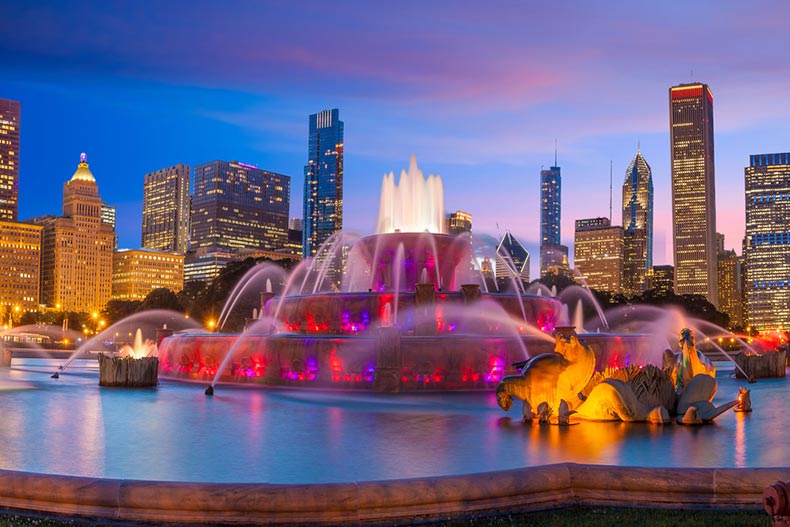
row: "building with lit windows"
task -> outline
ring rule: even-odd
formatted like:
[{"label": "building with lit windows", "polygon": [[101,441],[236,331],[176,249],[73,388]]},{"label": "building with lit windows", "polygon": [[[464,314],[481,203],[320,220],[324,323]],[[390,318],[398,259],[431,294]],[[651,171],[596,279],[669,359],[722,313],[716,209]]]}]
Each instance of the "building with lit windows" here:
[{"label": "building with lit windows", "polygon": [[5,323],[13,313],[36,309],[39,303],[40,289],[40,272],[41,240],[42,226],[22,223],[0,221],[0,310],[0,322]]},{"label": "building with lit windows", "polygon": [[198,248],[197,250],[189,252],[186,256],[184,262],[184,282],[200,281],[209,282],[218,276],[227,264],[238,259],[238,256],[233,252],[229,250],[210,250],[210,248]]},{"label": "building with lit windows", "polygon": [[115,233],[111,225],[102,221],[102,201],[99,195],[96,181],[89,168],[86,154],[81,154],[78,167],[71,179],[64,184],[62,217],[48,216],[29,220],[43,226],[42,239],[40,279],[41,304],[52,307],[58,306],[65,311],[94,312],[103,310],[111,295],[113,252],[115,244]]},{"label": "building with lit windows", "polygon": [[234,161],[214,161],[194,167],[194,190],[192,200],[191,233],[191,248],[213,248],[219,251],[248,248],[253,249],[284,250],[288,240],[290,177],[261,169],[256,166]]},{"label": "building with lit windows", "polygon": [[659,266],[653,266],[651,270],[647,272],[646,281],[646,290],[650,290],[654,289],[659,292],[674,292],[674,266],[670,265],[663,265]]},{"label": "building with lit windows", "polygon": [[790,153],[785,153],[750,155],[750,166],[745,168],[746,224],[745,257],[746,263],[746,287],[745,296],[747,323],[753,330],[762,331],[780,329],[786,331],[790,330]]},{"label": "building with lit windows", "polygon": [[625,178],[622,189],[622,198],[623,208],[622,212],[623,232],[623,278],[622,289],[624,294],[628,296],[639,295],[646,290],[646,274],[652,267],[653,235],[653,206],[654,202],[652,174],[651,169],[638,148],[637,152],[626,171]]},{"label": "building with lit windows", "polygon": [[20,128],[21,106],[18,101],[0,99],[0,221],[17,222],[18,216],[19,155],[20,143]]},{"label": "building with lit windows", "polygon": [[576,279],[581,283],[595,290],[616,293],[622,292],[623,270],[624,232],[621,226],[611,226],[610,218],[600,217],[576,220],[575,225],[574,250],[574,265],[578,274]]},{"label": "building with lit windows", "polygon": [[[551,273],[549,269],[557,267],[558,255],[557,247],[561,247],[561,171],[559,166],[553,166],[548,170],[541,170],[541,181],[540,208],[541,212],[540,225],[540,271],[541,277]],[[546,246],[556,248],[543,250]],[[565,257],[567,264],[567,250],[566,248]],[[555,165],[557,164],[555,155]]]},{"label": "building with lit windows", "polygon": [[304,168],[304,186],[303,205],[304,217],[302,233],[303,258],[314,256],[323,243],[334,233],[343,229],[343,174],[344,152],[344,122],[339,120],[339,109],[324,110],[309,117],[308,161]]},{"label": "building with lit windows", "polygon": [[716,224],[714,154],[713,96],[707,84],[694,83],[676,86],[669,88],[670,112],[673,230],[675,273],[675,293],[680,294],[701,294],[714,305],[718,303],[717,280],[717,265],[715,241]]},{"label": "building with lit windows", "polygon": [[741,288],[742,282],[742,260],[734,250],[724,250],[718,254],[718,282],[719,310],[729,316],[731,326],[743,327],[743,293]]},{"label": "building with lit windows", "polygon": [[171,253],[186,254],[189,247],[190,215],[190,166],[183,164],[179,164],[165,168],[144,175],[143,199],[142,248]]},{"label": "building with lit windows", "polygon": [[541,277],[545,277],[549,275],[566,276],[571,276],[569,261],[569,250],[567,245],[542,245],[540,248]]},{"label": "building with lit windows", "polygon": [[528,284],[530,280],[530,254],[522,244],[507,230],[499,243],[496,252],[496,263],[495,276],[501,290],[505,289],[512,285],[512,279],[521,280],[524,284]]},{"label": "building with lit windows", "polygon": [[446,233],[457,236],[464,233],[471,232],[472,230],[472,216],[470,213],[459,210],[449,214],[447,220]]},{"label": "building with lit windows", "polygon": [[114,253],[111,296],[112,300],[143,301],[153,289],[166,288],[176,294],[183,289],[184,279],[184,255],[155,251],[144,249],[123,249]]}]

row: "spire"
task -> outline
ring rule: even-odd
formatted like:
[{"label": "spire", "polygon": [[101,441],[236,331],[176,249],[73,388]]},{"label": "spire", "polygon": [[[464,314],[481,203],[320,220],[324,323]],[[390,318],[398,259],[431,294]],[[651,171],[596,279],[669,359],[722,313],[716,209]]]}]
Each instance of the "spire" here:
[{"label": "spire", "polygon": [[555,137],[555,160],[554,165],[555,167],[558,166],[557,161],[557,140]]},{"label": "spire", "polygon": [[637,153],[637,154],[641,154],[641,148],[640,141],[638,138]]}]

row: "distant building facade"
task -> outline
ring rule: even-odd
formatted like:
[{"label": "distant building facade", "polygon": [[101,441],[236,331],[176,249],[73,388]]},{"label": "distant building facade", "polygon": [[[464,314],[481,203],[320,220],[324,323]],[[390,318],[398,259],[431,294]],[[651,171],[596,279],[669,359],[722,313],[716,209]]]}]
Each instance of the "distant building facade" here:
[{"label": "distant building facade", "polygon": [[20,146],[21,107],[20,102],[6,99],[0,99],[0,221],[18,222],[19,156]]},{"label": "distant building facade", "polygon": [[[553,166],[549,169],[541,171],[541,198],[540,208],[541,212],[540,223],[540,272],[542,277],[550,273],[549,268],[556,267],[557,259],[545,260],[543,256],[552,257],[557,255],[557,249],[542,250],[544,246],[555,247],[561,247],[561,170],[559,166]],[[567,259],[567,250],[565,254]]]},{"label": "distant building facade", "polygon": [[190,167],[185,164],[179,164],[145,174],[143,192],[142,248],[171,253],[186,254],[189,247],[190,217],[191,213],[190,182]]},{"label": "distant building facade", "polygon": [[303,203],[304,219],[302,228],[303,236],[303,258],[315,256],[322,244],[333,234],[343,228],[343,175],[344,153],[344,123],[339,118],[339,109],[332,109],[309,115],[308,161],[304,168],[304,188]]},{"label": "distant building facade", "polygon": [[214,248],[218,250],[253,249],[282,250],[288,241],[290,177],[260,169],[255,166],[235,161],[216,161],[194,166],[194,191],[192,200],[191,233],[191,248]]},{"label": "distant building facade", "polygon": [[78,167],[71,179],[64,184],[63,199],[63,217],[50,216],[31,220],[43,226],[40,278],[41,303],[51,307],[56,307],[65,311],[92,312],[101,311],[111,297],[113,254],[115,243],[115,233],[111,225],[102,221],[102,201],[99,195],[96,181],[89,168],[86,155],[82,153]]},{"label": "distant building facade", "polygon": [[622,192],[623,207],[622,216],[624,238],[623,285],[623,293],[628,296],[638,295],[644,292],[646,288],[646,274],[653,264],[653,211],[654,203],[652,171],[639,149],[626,171]]},{"label": "distant building facade", "polygon": [[714,305],[718,303],[716,250],[715,243],[716,221],[714,157],[713,95],[706,84],[695,83],[676,86],[669,88],[670,111],[673,229],[673,237],[675,272],[675,293],[680,294],[701,294]]},{"label": "distant building facade", "polygon": [[144,249],[126,249],[114,252],[111,296],[112,300],[137,301],[143,301],[153,289],[164,288],[168,289],[174,293],[178,293],[183,289],[184,281],[184,256],[179,254],[155,251]]},{"label": "distant building facade", "polygon": [[449,214],[447,220],[446,233],[457,236],[464,233],[471,232],[472,230],[472,216],[470,213],[459,210]]},{"label": "distant building facade", "polygon": [[541,277],[545,277],[548,275],[567,276],[571,276],[569,261],[569,251],[567,245],[542,245],[540,249]]},{"label": "distant building facade", "polygon": [[506,231],[499,243],[496,252],[496,265],[495,276],[501,290],[510,287],[512,279],[521,280],[524,284],[528,284],[530,280],[530,254],[522,244],[512,235],[510,231]]},{"label": "distant building facade", "polygon": [[647,290],[654,290],[665,293],[674,292],[674,266],[670,265],[661,265],[659,266],[654,266],[648,273],[646,279],[646,286]]},{"label": "distant building facade", "polygon": [[729,316],[731,326],[743,327],[743,292],[741,288],[742,282],[742,258],[738,256],[734,250],[726,250],[719,253],[717,262],[718,270],[718,280],[719,310]]},{"label": "distant building facade", "polygon": [[745,256],[746,264],[746,310],[748,317],[747,324],[753,329],[760,331],[781,329],[787,332],[790,328],[790,152],[771,154],[750,155],[750,165],[745,168],[746,224]]},{"label": "distant building facade", "polygon": [[624,237],[623,228],[619,226],[612,226],[609,218],[601,217],[576,220],[575,225],[574,250],[574,266],[579,275],[577,279],[592,289],[614,293],[621,293],[623,280],[623,265]]},{"label": "distant building facade", "polygon": [[0,321],[5,321],[10,313],[20,310],[25,311],[33,310],[38,307],[40,294],[40,266],[42,226],[23,223],[0,221],[0,305],[5,311],[0,317]]}]

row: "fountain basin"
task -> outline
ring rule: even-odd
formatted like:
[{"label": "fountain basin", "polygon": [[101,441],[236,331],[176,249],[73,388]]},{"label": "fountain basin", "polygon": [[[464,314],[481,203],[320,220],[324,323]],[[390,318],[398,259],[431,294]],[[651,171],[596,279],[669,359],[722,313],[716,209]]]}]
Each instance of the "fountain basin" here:
[{"label": "fountain basin", "polygon": [[[14,508],[139,521],[202,523],[301,523],[330,524],[396,520],[417,515],[429,518],[603,503],[622,506],[760,508],[762,488],[787,474],[785,455],[790,419],[782,404],[790,382],[787,378],[762,380],[750,386],[756,406],[752,414],[725,413],[710,428],[586,422],[570,427],[523,425],[516,409],[503,416],[490,391],[408,394],[396,397],[358,392],[289,389],[250,390],[240,386],[225,386],[212,398],[203,397],[201,386],[164,379],[157,390],[101,390],[96,383],[98,363],[80,359],[56,382],[48,378],[57,360],[14,359],[11,369],[0,372],[0,384],[13,395],[0,398],[0,411],[9,425],[0,430],[5,454],[0,461],[0,506]],[[720,364],[718,401],[735,398],[739,385]],[[78,446],[62,437],[79,437]]]}]

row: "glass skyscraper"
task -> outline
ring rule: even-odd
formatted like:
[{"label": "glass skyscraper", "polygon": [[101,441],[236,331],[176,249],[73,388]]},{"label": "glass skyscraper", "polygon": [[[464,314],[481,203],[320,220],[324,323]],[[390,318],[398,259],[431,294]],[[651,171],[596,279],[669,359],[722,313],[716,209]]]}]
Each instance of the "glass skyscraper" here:
[{"label": "glass skyscraper", "polygon": [[696,83],[676,86],[669,89],[670,111],[673,227],[673,236],[675,271],[675,293],[680,294],[701,294],[714,305],[718,305],[717,276],[717,255],[715,241],[716,225],[713,120],[713,96],[707,84]]},{"label": "glass skyscraper", "polygon": [[18,195],[19,173],[20,123],[21,106],[18,101],[0,99],[0,221],[9,221],[14,222],[18,221]]},{"label": "glass skyscraper", "polygon": [[142,248],[171,253],[185,254],[188,250],[190,221],[190,166],[183,163],[144,175],[142,233]]},{"label": "glass skyscraper", "polygon": [[553,166],[548,170],[541,170],[541,205],[540,240],[541,245],[540,266],[541,276],[544,276],[551,265],[544,255],[550,252],[542,250],[544,246],[561,246],[560,230],[561,212],[561,176],[560,167]]},{"label": "glass skyscraper", "polygon": [[626,172],[622,192],[622,199],[623,207],[622,216],[624,261],[623,266],[623,293],[629,296],[640,294],[645,291],[645,279],[648,270],[652,268],[653,234],[653,218],[654,200],[652,174],[650,167],[638,149]]},{"label": "glass skyscraper", "polygon": [[790,153],[751,155],[749,166],[745,168],[746,226],[745,256],[746,262],[746,308],[747,324],[754,330],[763,331],[775,329],[790,330]]},{"label": "glass skyscraper", "polygon": [[343,225],[343,151],[344,123],[339,120],[339,109],[332,109],[309,115],[309,129],[308,162],[304,169],[305,175],[303,209],[304,213],[303,230],[303,258],[314,256],[322,244],[334,233],[342,229]]},{"label": "glass skyscraper", "polygon": [[234,161],[217,161],[194,166],[194,187],[191,222],[191,249],[207,247],[221,249],[255,249],[280,250],[285,248],[288,242],[288,232],[290,177],[260,169],[256,166]]}]

